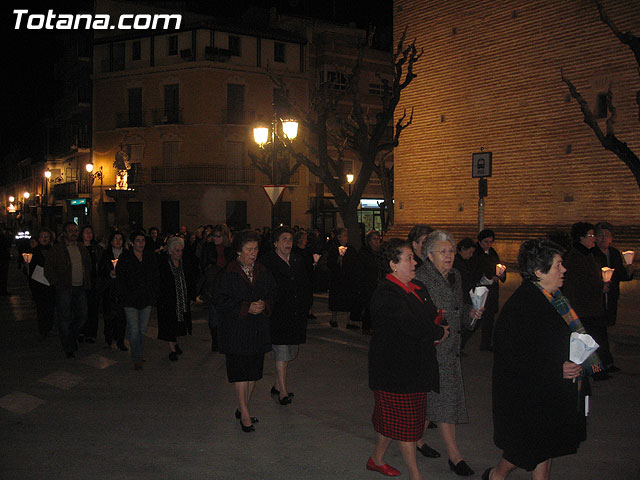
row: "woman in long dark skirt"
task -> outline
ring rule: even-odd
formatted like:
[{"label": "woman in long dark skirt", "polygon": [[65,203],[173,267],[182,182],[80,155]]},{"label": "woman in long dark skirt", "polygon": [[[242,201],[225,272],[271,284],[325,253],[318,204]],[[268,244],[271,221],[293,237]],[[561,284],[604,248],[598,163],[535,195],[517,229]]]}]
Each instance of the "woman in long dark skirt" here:
[{"label": "woman in long dark skirt", "polygon": [[230,262],[225,271],[219,276],[214,293],[214,304],[218,317],[218,331],[220,343],[220,352],[225,353],[228,381],[234,385],[238,407],[235,413],[243,432],[253,432],[258,419],[249,415],[249,403],[257,380],[262,378],[263,372],[264,354],[271,350],[270,325],[269,319],[276,292],[275,280],[265,267],[256,261],[259,249],[259,236],[255,231],[245,230],[236,234],[233,241],[233,246],[238,258]]},{"label": "woman in long dark skirt", "polygon": [[114,340],[119,350],[124,351],[129,351],[124,342],[126,330],[126,319],[123,307],[117,300],[116,287],[116,265],[121,254],[125,252],[124,237],[121,232],[117,231],[110,234],[107,247],[102,256],[98,271],[99,287],[102,297],[104,328],[104,334],[106,346],[110,348]]}]

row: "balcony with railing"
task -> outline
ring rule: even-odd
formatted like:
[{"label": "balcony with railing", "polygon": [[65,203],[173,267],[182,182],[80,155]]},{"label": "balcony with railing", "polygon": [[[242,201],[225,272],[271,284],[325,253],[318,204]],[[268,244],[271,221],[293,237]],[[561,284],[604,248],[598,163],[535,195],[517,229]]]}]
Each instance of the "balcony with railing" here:
[{"label": "balcony with railing", "polygon": [[[137,167],[129,172],[129,184],[133,186],[148,184],[206,184],[229,185],[262,185],[270,183],[266,176],[252,167],[238,167],[223,165],[204,164],[170,167],[155,167],[145,168]],[[295,172],[288,183],[290,185],[296,185],[300,184],[299,172]]]},{"label": "balcony with railing", "polygon": [[182,109],[153,109],[152,112],[152,121],[153,125],[176,124],[182,124],[183,122]]},{"label": "balcony with railing", "polygon": [[145,111],[128,111],[126,112],[120,112],[116,113],[116,128],[139,127],[145,127]]},{"label": "balcony with railing", "polygon": [[90,179],[82,179],[80,180],[54,184],[51,189],[51,194],[58,200],[62,200],[76,198],[81,194],[91,194],[92,183]]}]

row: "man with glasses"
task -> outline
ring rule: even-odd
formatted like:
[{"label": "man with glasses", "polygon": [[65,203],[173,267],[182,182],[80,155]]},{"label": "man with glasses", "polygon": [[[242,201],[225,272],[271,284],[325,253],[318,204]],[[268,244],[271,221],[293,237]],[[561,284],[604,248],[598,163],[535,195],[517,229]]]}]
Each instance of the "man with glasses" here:
[{"label": "man with glasses", "polygon": [[[602,301],[603,295],[608,292],[608,283],[603,282],[600,268],[591,252],[596,245],[594,224],[584,222],[577,222],[572,225],[571,230],[572,245],[565,255],[563,264],[566,269],[562,290],[574,310],[580,319],[585,329],[600,346],[598,353],[605,366],[613,363],[608,347],[608,341],[605,312]],[[609,374],[605,371],[593,375],[594,380],[606,380],[610,378]]]}]

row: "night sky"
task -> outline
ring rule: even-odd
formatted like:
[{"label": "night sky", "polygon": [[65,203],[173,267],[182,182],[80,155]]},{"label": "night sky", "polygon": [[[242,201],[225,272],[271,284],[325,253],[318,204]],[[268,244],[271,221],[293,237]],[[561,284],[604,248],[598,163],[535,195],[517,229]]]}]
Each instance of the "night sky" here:
[{"label": "night sky", "polygon": [[[14,29],[16,17],[13,13],[13,9],[27,9],[31,13],[45,13],[50,8],[56,13],[71,13],[81,8],[86,9],[93,2],[75,0],[63,2],[24,1],[18,0],[2,6],[2,17],[5,42],[5,54],[2,62],[6,65],[2,80],[2,93],[5,114],[2,118],[0,141],[2,145],[2,156],[7,155],[13,145],[28,145],[33,143],[30,128],[41,118],[46,117],[56,96],[56,88],[53,79],[53,63],[59,54],[53,31],[41,30]],[[262,0],[206,1],[186,0],[189,10],[222,17],[232,17],[238,15],[248,7],[254,5],[267,8],[275,5],[280,12],[312,16],[343,22],[353,21],[359,26],[365,28],[370,24],[390,27],[392,23],[392,0],[375,2],[376,8],[371,8],[372,2],[335,0]]]}]

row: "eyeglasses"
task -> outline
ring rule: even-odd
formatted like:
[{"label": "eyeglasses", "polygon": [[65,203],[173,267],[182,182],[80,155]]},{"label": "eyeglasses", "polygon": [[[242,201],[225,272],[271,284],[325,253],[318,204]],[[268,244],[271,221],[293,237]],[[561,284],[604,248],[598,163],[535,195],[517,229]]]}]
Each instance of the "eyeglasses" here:
[{"label": "eyeglasses", "polygon": [[444,249],[442,250],[437,251],[433,252],[436,253],[442,256],[444,256],[448,254],[452,255],[456,253],[456,250],[454,249]]},{"label": "eyeglasses", "polygon": [[593,234],[586,234],[585,237],[588,237],[595,238],[595,235]]},{"label": "eyeglasses", "polygon": [[213,237],[216,238],[222,238],[222,235],[218,234],[214,234]]}]

